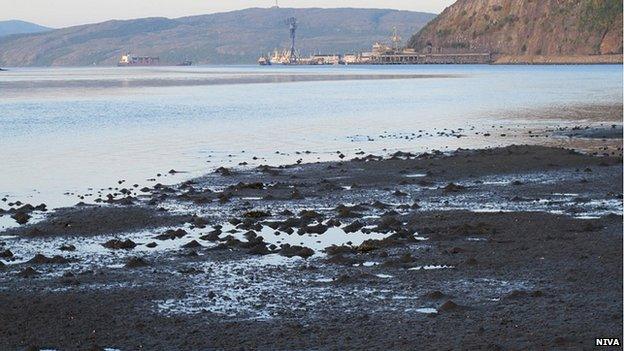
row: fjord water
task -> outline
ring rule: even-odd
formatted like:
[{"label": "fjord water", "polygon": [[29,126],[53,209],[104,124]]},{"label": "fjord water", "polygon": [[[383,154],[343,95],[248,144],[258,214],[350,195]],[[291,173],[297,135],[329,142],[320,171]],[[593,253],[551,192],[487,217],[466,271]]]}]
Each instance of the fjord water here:
[{"label": "fjord water", "polygon": [[[368,153],[380,153],[385,150],[419,151],[506,144],[505,139],[427,137],[414,140],[396,137],[382,138],[378,136],[405,133],[497,125],[553,123],[554,116],[544,115],[530,121],[522,118],[527,113],[544,109],[591,104],[622,104],[622,65],[584,66],[452,66],[257,67],[247,66],[209,67],[97,68],[16,68],[0,74],[0,196],[32,203],[46,202],[51,207],[74,204],[80,200],[64,193],[94,193],[89,188],[115,187],[120,179],[127,180],[123,186],[153,184],[146,180],[152,177],[163,183],[172,183],[210,171],[219,166],[235,166],[244,161],[250,164],[275,164],[293,162],[300,158],[305,162],[336,158],[338,149],[351,157],[360,149]],[[173,176],[166,174],[169,169],[189,172]],[[296,154],[308,150],[311,154]]]}]

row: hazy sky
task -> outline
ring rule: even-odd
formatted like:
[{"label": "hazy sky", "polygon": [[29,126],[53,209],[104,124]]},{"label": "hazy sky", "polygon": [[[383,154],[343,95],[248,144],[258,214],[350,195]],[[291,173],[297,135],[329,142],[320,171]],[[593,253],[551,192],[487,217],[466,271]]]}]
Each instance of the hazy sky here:
[{"label": "hazy sky", "polygon": [[[111,19],[125,19],[154,16],[175,17],[226,11],[250,7],[268,7],[275,4],[275,0],[229,0],[225,1],[205,0],[0,0],[0,20],[17,19],[29,21],[52,27],[61,27],[89,23],[99,22]],[[285,0],[279,0],[280,7],[353,7],[390,8],[438,13],[456,0]]]}]

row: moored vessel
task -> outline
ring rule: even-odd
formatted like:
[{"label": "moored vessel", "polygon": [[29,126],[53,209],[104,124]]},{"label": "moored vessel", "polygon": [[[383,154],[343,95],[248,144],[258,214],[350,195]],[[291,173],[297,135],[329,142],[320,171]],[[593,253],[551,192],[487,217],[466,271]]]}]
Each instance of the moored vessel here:
[{"label": "moored vessel", "polygon": [[160,64],[160,61],[159,57],[140,56],[132,55],[129,53],[121,56],[120,60],[119,60],[117,65],[121,67],[126,66],[155,66]]}]

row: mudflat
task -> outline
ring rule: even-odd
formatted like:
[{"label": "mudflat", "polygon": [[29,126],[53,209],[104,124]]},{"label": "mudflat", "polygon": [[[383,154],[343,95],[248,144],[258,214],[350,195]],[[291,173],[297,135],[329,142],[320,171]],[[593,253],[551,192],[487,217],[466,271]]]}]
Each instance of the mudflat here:
[{"label": "mudflat", "polygon": [[362,154],[351,160],[246,169],[219,168],[217,172],[173,186],[162,185],[113,193],[104,203],[55,210],[42,219],[0,232],[0,349],[13,350],[45,348],[69,350],[100,349],[354,349],[584,349],[593,347],[595,338],[622,337],[622,154],[589,155],[568,149],[538,146],[512,146],[500,148],[414,154],[399,152],[384,157]]}]

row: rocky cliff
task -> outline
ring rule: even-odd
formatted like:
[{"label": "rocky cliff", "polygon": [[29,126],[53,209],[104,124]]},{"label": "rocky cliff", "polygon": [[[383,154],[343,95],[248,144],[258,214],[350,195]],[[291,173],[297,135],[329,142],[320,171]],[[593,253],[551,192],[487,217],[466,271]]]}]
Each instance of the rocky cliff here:
[{"label": "rocky cliff", "polygon": [[505,57],[510,62],[514,62],[514,57],[524,57],[530,60],[549,62],[556,62],[558,57],[618,54],[620,62],[622,51],[622,0],[458,0],[411,38],[409,45],[419,51],[430,50],[442,52],[490,52],[501,58]]}]

